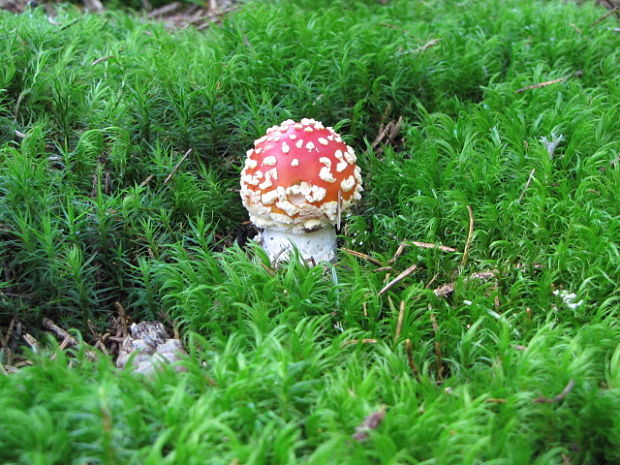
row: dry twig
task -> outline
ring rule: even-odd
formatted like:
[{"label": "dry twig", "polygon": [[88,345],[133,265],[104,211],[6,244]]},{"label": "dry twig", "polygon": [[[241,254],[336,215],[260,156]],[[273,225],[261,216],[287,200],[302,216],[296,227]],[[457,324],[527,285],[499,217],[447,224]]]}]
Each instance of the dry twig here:
[{"label": "dry twig", "polygon": [[393,342],[396,343],[400,337],[401,330],[404,317],[405,305],[405,304],[404,300],[401,300],[399,308],[399,313]]},{"label": "dry twig", "polygon": [[515,91],[517,93],[521,93],[526,91],[540,88],[559,83],[567,81],[570,77],[580,77],[584,72],[580,70],[569,76],[539,83],[534,84],[520,88]]},{"label": "dry twig", "polygon": [[412,344],[410,339],[409,338],[405,340],[405,346],[408,362],[408,364],[411,370],[414,377],[418,379],[420,378],[420,373],[414,359],[413,352]]},{"label": "dry twig", "polygon": [[443,380],[443,367],[441,347],[438,337],[439,335],[439,326],[436,319],[434,313],[430,313],[429,315],[433,329],[435,337],[434,348],[435,346],[436,364],[436,373],[439,380]]},{"label": "dry twig", "polygon": [[470,246],[473,238],[474,224],[474,218],[472,209],[470,205],[467,205],[467,208],[469,216],[469,228],[468,235],[461,262],[461,266],[465,265],[467,261]]},{"label": "dry twig", "polygon": [[346,248],[342,247],[341,250],[346,253],[353,256],[369,261],[379,266],[383,265],[382,264],[379,260],[373,258],[366,254]]},{"label": "dry twig", "polygon": [[383,294],[392,287],[410,274],[417,269],[417,265],[415,264],[413,265],[412,265],[402,272],[395,278],[387,284],[380,290],[378,294],[379,296]]},{"label": "dry twig", "polygon": [[174,166],[172,170],[168,175],[165,180],[164,179],[163,185],[165,185],[170,181],[181,165],[187,158],[192,152],[191,148],[186,151],[186,152],[179,162]]},{"label": "dry twig", "polygon": [[559,402],[562,400],[571,392],[575,385],[575,381],[571,378],[561,393],[552,398],[541,397],[533,400],[533,402],[538,403],[552,403]]},{"label": "dry twig", "polygon": [[366,338],[362,339],[355,339],[345,340],[341,345],[341,347],[345,347],[349,345],[362,344],[375,344],[379,341],[376,339],[369,338]]}]

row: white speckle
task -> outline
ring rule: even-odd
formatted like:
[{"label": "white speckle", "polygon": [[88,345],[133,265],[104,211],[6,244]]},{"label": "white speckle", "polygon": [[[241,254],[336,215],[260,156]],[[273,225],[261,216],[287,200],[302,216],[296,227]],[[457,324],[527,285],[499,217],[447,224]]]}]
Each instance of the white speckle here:
[{"label": "white speckle", "polygon": [[315,126],[314,124],[315,129],[323,129],[325,128],[323,124],[319,121],[316,121]]},{"label": "white speckle", "polygon": [[290,164],[290,165],[294,167],[299,166],[299,160],[297,159],[293,159]]},{"label": "white speckle", "polygon": [[333,141],[334,140],[334,136],[333,135],[329,135],[328,137],[327,135],[327,139],[330,141]]},{"label": "white speckle", "polygon": [[295,129],[301,129],[303,128],[303,124],[297,123],[294,126]]},{"label": "white speckle", "polygon": [[287,152],[288,154],[290,150],[290,146],[285,142],[283,142],[281,148],[282,152],[286,154]]},{"label": "white speckle", "polygon": [[245,175],[244,177],[243,175],[242,181],[247,184],[253,185],[257,185],[259,182],[256,178],[250,175]]},{"label": "white speckle", "polygon": [[323,139],[322,137],[318,139],[318,142],[323,145],[328,145],[328,140],[324,138]]},{"label": "white speckle", "polygon": [[263,149],[261,148],[256,148],[255,151],[256,154],[260,154],[261,153]]},{"label": "white speckle", "polygon": [[255,174],[255,177],[258,179],[262,179],[263,177],[263,172],[259,171],[258,170]]},{"label": "white speckle", "polygon": [[253,149],[249,149],[248,151],[247,149],[246,156],[249,157],[253,154],[254,150]]},{"label": "white speckle", "polygon": [[304,118],[301,120],[301,124],[305,125],[309,125],[314,123],[314,120],[312,119]]},{"label": "white speckle", "polygon": [[305,196],[310,194],[311,193],[312,187],[309,183],[305,182],[302,182],[300,188],[300,193]]},{"label": "white speckle", "polygon": [[296,134],[289,134],[289,138],[292,140],[296,139],[297,138]]},{"label": "white speckle", "polygon": [[286,199],[286,189],[282,186],[277,186],[276,189],[277,194],[280,201],[285,201]]},{"label": "white speckle", "polygon": [[349,165],[344,161],[340,161],[336,166],[336,171],[339,173],[343,172]]},{"label": "white speckle", "polygon": [[307,133],[313,132],[314,129],[313,128],[308,126],[309,127],[305,127],[304,129],[304,132],[309,132]]},{"label": "white speckle", "polygon": [[277,160],[275,156],[269,156],[267,157],[262,160],[263,165],[270,166],[275,166],[277,162]]},{"label": "white speckle", "polygon": [[306,149],[308,150],[312,150],[316,147],[315,146],[313,142],[308,142],[306,145]]},{"label": "white speckle", "polygon": [[319,173],[319,178],[325,182],[334,183],[336,180],[333,176],[329,167],[322,167]]},{"label": "white speckle", "polygon": [[294,121],[292,119],[288,119],[284,121],[280,124],[283,126],[288,126],[294,124]]},{"label": "white speckle", "polygon": [[313,200],[314,202],[318,202],[322,201],[325,197],[327,192],[326,189],[319,186],[313,186],[312,189],[312,194]]},{"label": "white speckle", "polygon": [[346,180],[341,181],[341,187],[343,191],[344,192],[348,192],[352,190],[355,185],[355,179],[353,175],[352,175],[345,179]]},{"label": "white speckle", "polygon": [[278,172],[276,168],[273,168],[266,172],[266,177],[269,178],[276,180],[278,179]]},{"label": "white speckle", "polygon": [[276,136],[272,139],[276,142],[279,142],[280,141],[280,137],[279,136]]},{"label": "white speckle", "polygon": [[291,203],[285,200],[281,200],[276,203],[277,207],[286,212],[289,216],[293,216],[299,213],[299,208],[294,205]]},{"label": "white speckle", "polygon": [[264,182],[259,185],[259,189],[264,190],[270,187],[272,187],[273,184],[270,178],[268,177],[267,177]]},{"label": "white speckle", "polygon": [[328,167],[329,168],[331,168],[332,162],[329,158],[325,157],[320,157],[319,160],[320,163]]},{"label": "white speckle", "polygon": [[335,141],[339,143],[343,141],[342,140],[340,136],[339,135],[335,135],[334,137]]},{"label": "white speckle", "polygon": [[262,137],[256,140],[255,143],[255,144],[259,144],[265,142],[267,140],[267,136],[262,136]]},{"label": "white speckle", "polygon": [[253,169],[257,167],[258,163],[257,161],[251,158],[247,158],[245,162],[245,168],[248,169]]},{"label": "white speckle", "polygon": [[301,148],[303,145],[304,141],[301,139],[299,139],[295,145],[297,148]]},{"label": "white speckle", "polygon": [[278,196],[276,190],[272,190],[262,194],[261,199],[262,203],[266,205],[272,204],[276,200]]},{"label": "white speckle", "polygon": [[265,151],[267,151],[273,148],[273,145],[272,144],[268,144],[265,148],[264,146]]},{"label": "white speckle", "polygon": [[351,150],[344,153],[344,156],[346,160],[349,164],[356,164],[354,163],[358,160],[357,159],[352,149]]}]

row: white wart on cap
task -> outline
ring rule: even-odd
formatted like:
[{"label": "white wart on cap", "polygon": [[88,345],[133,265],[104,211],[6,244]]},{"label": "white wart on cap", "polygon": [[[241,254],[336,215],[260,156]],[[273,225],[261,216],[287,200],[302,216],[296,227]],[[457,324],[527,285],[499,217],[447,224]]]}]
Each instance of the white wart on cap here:
[{"label": "white wart on cap", "polygon": [[285,230],[295,232],[314,231],[336,223],[339,203],[341,213],[361,198],[362,184],[360,168],[356,166],[356,157],[353,149],[345,144],[340,136],[331,129],[312,119],[303,119],[299,122],[288,120],[279,125],[269,128],[266,135],[255,141],[254,148],[248,151],[244,167],[241,174],[241,196],[244,205],[249,212],[251,221],[258,227]]}]

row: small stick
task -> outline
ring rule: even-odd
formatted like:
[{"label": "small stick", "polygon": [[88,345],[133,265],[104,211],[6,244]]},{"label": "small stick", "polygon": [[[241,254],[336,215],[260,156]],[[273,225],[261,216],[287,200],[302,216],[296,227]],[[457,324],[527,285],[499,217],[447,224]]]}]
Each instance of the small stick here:
[{"label": "small stick", "polygon": [[363,312],[364,316],[367,317],[368,317],[367,304],[367,302],[363,302],[362,304]]},{"label": "small stick", "polygon": [[614,8],[607,12],[607,13],[600,17],[591,24],[590,26],[594,26],[598,24],[606,19],[611,16],[615,14],[616,14],[617,8],[618,7],[614,7]]},{"label": "small stick", "polygon": [[433,249],[436,248],[442,251],[449,252],[457,252],[457,249],[451,247],[435,244],[416,241],[410,241],[410,244],[418,247],[425,248]]},{"label": "small stick", "polygon": [[526,191],[530,185],[534,178],[535,174],[535,167],[530,173],[530,174],[526,183],[519,197],[517,202],[520,203],[522,200],[524,196]]},{"label": "small stick", "polygon": [[393,268],[389,266],[384,266],[386,267],[380,267],[372,271],[375,272],[379,272],[392,271],[393,269]]},{"label": "small stick", "polygon": [[394,263],[402,253],[404,250],[408,245],[406,242],[401,242],[393,256],[388,262],[390,264]]},{"label": "small stick", "polygon": [[99,58],[95,60],[91,63],[91,66],[94,66],[98,64],[106,61],[114,57],[112,55],[108,55]]},{"label": "small stick", "polygon": [[343,247],[341,250],[348,254],[371,262],[377,265],[381,266],[383,264],[378,260],[373,258],[363,253],[349,249]]},{"label": "small stick", "polygon": [[163,183],[163,185],[165,185],[170,181],[181,165],[187,158],[192,152],[191,148],[186,151],[186,152],[179,162],[174,166],[172,170],[166,178]]},{"label": "small stick", "polygon": [[415,378],[419,379],[420,378],[420,374],[417,366],[415,362],[413,354],[413,350],[411,341],[408,337],[405,341],[405,346],[408,362],[408,364]]},{"label": "small stick", "polygon": [[434,343],[436,359],[436,373],[439,380],[443,380],[443,366],[442,359],[441,346],[439,340],[438,341],[439,327],[435,315],[432,313],[429,314],[435,336],[435,343]]},{"label": "small stick", "polygon": [[380,290],[378,294],[379,296],[383,294],[392,287],[410,274],[417,269],[417,265],[415,264],[409,267],[395,278],[387,284]]},{"label": "small stick", "polygon": [[399,312],[396,329],[393,341],[395,343],[397,342],[400,336],[403,321],[404,317],[405,305],[405,301],[401,300],[399,308]]},{"label": "small stick", "polygon": [[153,173],[140,183],[138,187],[141,188],[147,185],[154,177]]},{"label": "small stick", "polygon": [[341,221],[342,209],[343,201],[342,192],[339,188],[338,192],[337,201],[337,215],[336,229],[340,234],[341,228]]},{"label": "small stick", "polygon": [[559,402],[562,400],[571,392],[575,385],[575,381],[571,378],[568,383],[562,391],[562,392],[552,398],[541,397],[533,400],[533,402],[538,403],[552,403]]},{"label": "small stick", "polygon": [[128,334],[128,323],[129,319],[126,314],[124,308],[121,303],[117,301],[113,305],[116,309],[119,315],[121,334],[125,338]]},{"label": "small stick", "polygon": [[349,345],[360,344],[375,344],[379,341],[377,339],[367,338],[363,339],[352,339],[344,341],[341,345],[341,347],[345,347]]},{"label": "small stick", "polygon": [[433,277],[427,284],[425,287],[426,288],[430,288],[431,284],[433,284],[438,276],[439,276],[439,273],[436,273]]},{"label": "small stick", "polygon": [[526,91],[540,88],[559,83],[567,81],[570,77],[578,77],[582,75],[583,71],[579,70],[569,76],[539,83],[533,84],[516,90],[515,93],[521,93]]},{"label": "small stick", "polygon": [[23,337],[24,341],[29,345],[34,352],[38,352],[39,345],[37,340],[31,335],[29,333],[25,333],[22,337]]},{"label": "small stick", "polygon": [[507,402],[507,400],[502,398],[489,398],[484,401],[487,403],[502,403],[502,404]]},{"label": "small stick", "polygon": [[47,318],[43,318],[42,322],[43,326],[53,332],[57,336],[62,339],[63,343],[66,339],[68,345],[69,344],[74,346],[78,344],[76,340],[66,331],[60,327],[55,324],[51,319]]},{"label": "small stick", "polygon": [[461,263],[461,267],[465,265],[467,261],[469,250],[470,245],[473,238],[474,224],[474,218],[472,209],[470,205],[467,205],[467,208],[469,216],[469,229],[465,247]]},{"label": "small stick", "polygon": [[261,261],[260,265],[271,277],[275,277],[276,275],[276,274],[274,270],[263,263]]}]

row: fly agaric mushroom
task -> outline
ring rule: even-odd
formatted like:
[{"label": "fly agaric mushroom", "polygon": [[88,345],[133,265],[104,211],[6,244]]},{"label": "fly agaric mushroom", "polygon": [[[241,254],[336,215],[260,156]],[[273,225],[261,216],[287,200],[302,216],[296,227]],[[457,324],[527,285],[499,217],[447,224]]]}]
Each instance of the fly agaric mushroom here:
[{"label": "fly agaric mushroom", "polygon": [[304,260],[318,262],[335,260],[336,242],[335,226],[343,211],[361,198],[362,185],[361,170],[356,165],[356,158],[353,148],[345,144],[340,136],[332,129],[313,119],[303,119],[299,122],[289,120],[268,129],[266,135],[255,141],[253,149],[248,150],[244,168],[241,174],[241,196],[244,205],[249,212],[251,221],[261,230],[258,240],[273,263],[288,258],[293,245],[297,248]]}]

